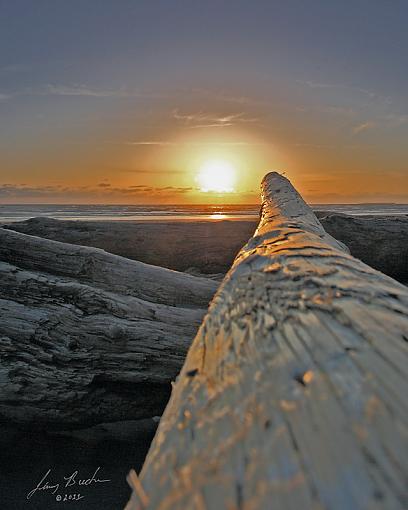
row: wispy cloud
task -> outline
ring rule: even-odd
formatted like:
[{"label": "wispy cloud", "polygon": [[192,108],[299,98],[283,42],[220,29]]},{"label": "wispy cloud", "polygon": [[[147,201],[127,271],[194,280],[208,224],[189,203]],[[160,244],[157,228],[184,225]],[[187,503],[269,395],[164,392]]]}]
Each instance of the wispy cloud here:
[{"label": "wispy cloud", "polygon": [[125,98],[136,97],[147,98],[163,97],[162,94],[152,93],[147,93],[142,91],[125,89],[126,88],[108,90],[91,88],[84,85],[69,86],[48,84],[43,92],[38,92],[42,95],[76,96],[99,97],[101,98],[106,97],[112,97]]},{"label": "wispy cloud", "polygon": [[49,84],[45,86],[37,88],[26,88],[7,93],[0,93],[0,101],[22,96],[51,96],[72,97],[95,98],[113,98],[124,99],[128,98],[153,99],[157,99],[166,97],[164,94],[152,92],[148,92],[136,90],[124,89],[112,89],[112,90],[92,88],[84,85],[73,86],[57,85]]},{"label": "wispy cloud", "polygon": [[375,128],[377,125],[377,123],[373,121],[367,121],[353,127],[353,132],[354,134],[358,134],[365,131]]},{"label": "wispy cloud", "polygon": [[209,113],[200,112],[189,114],[181,114],[178,109],[173,111],[173,118],[184,123],[188,127],[193,129],[200,128],[210,128],[229,127],[241,123],[254,123],[258,122],[258,118],[247,117],[244,112],[222,116]]},{"label": "wispy cloud", "polygon": [[337,148],[337,146],[333,144],[323,144],[305,143],[294,143],[293,145],[297,147],[313,148],[320,149],[332,149]]},{"label": "wispy cloud", "polygon": [[212,146],[245,146],[260,145],[260,143],[256,143],[244,141],[214,141],[192,142],[194,141],[186,142],[180,142],[161,140],[155,140],[147,141],[144,140],[140,141],[130,141],[106,142],[109,143],[138,146],[171,146],[195,146],[199,147]]},{"label": "wispy cloud", "polygon": [[352,85],[344,84],[326,83],[310,81],[297,81],[301,84],[313,89],[328,89],[348,91],[352,93],[365,96],[374,101],[380,102],[387,105],[392,105],[392,98],[378,93],[370,89],[365,88]]},{"label": "wispy cloud", "polygon": [[241,95],[234,95],[227,93],[223,91],[216,91],[208,89],[202,88],[194,88],[185,92],[191,93],[196,95],[200,95],[209,97],[213,99],[229,103],[244,105],[249,105],[256,106],[269,104],[269,102],[262,100],[258,98],[256,99],[253,97]]},{"label": "wispy cloud", "polygon": [[310,81],[298,81],[298,83],[304,84],[311,88],[335,89],[343,89],[357,92],[368,96],[373,99],[380,96],[376,93],[371,90],[355,86],[342,84],[326,83]]},{"label": "wispy cloud", "polygon": [[391,113],[385,117],[385,121],[387,122],[389,127],[393,128],[397,127],[397,128],[406,124],[408,124],[408,115],[406,114],[395,114]]},{"label": "wispy cloud", "polygon": [[180,144],[175,142],[169,141],[126,141],[124,142],[109,142],[112,143],[117,143],[125,145],[130,145],[149,146],[176,146]]},{"label": "wispy cloud", "polygon": [[[338,102],[340,91],[348,92],[347,105],[324,105],[303,108],[305,112],[316,110],[322,112],[356,119],[360,118],[360,121],[355,120],[350,129],[354,135],[376,128],[385,130],[399,128],[408,124],[408,114],[396,112],[393,103],[393,99],[389,96],[383,95],[371,89],[345,84],[328,83],[311,81],[298,81],[299,84],[306,86],[312,89],[324,89],[333,90]],[[367,97],[370,101],[361,101],[362,96]],[[369,116],[372,120],[366,121],[363,116]],[[353,107],[350,107],[350,103],[354,96]],[[345,101],[344,94],[340,94],[341,99]]]},{"label": "wispy cloud", "polygon": [[98,90],[87,88],[83,86],[76,87],[72,87],[60,85],[48,85],[44,93],[50,95],[73,96],[79,96],[102,97],[114,97],[123,95],[123,91]]},{"label": "wispy cloud", "polygon": [[347,107],[330,105],[328,106],[324,106],[317,109],[325,113],[336,115],[339,115],[347,117],[351,117],[355,115],[356,115],[356,111],[354,109]]},{"label": "wispy cloud", "polygon": [[131,197],[139,196],[144,198],[148,198],[152,196],[160,197],[169,196],[176,194],[187,194],[195,189],[191,187],[182,187],[166,186],[158,187],[143,185],[137,185],[122,187],[115,187],[108,183],[100,183],[95,186],[83,186],[73,187],[58,185],[34,186],[28,186],[24,184],[6,184],[0,185],[0,199],[44,199],[44,200],[56,198],[72,199],[94,197],[100,197],[113,198],[116,196],[127,196]]},{"label": "wispy cloud", "polygon": [[291,144],[296,147],[300,147],[314,149],[331,149],[335,150],[342,149],[348,149],[355,150],[362,149],[366,150],[369,148],[375,146],[372,144],[365,143],[363,144],[358,144],[356,143],[352,144],[348,143],[328,144],[310,143],[306,142],[303,143],[301,142]]},{"label": "wispy cloud", "polygon": [[166,175],[181,174],[185,172],[181,170],[168,170],[170,169],[165,170],[155,169],[151,170],[132,168],[124,168],[118,170],[122,172],[127,172],[137,174],[155,175],[160,174]]}]

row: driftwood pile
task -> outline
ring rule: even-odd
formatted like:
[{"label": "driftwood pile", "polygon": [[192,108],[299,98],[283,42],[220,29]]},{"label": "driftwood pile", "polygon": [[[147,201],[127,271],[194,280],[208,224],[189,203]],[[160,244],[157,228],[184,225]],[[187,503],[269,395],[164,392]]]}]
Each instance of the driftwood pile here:
[{"label": "driftwood pile", "polygon": [[179,371],[187,350],[218,284],[208,278],[200,278],[130,260],[93,248],[76,246],[0,229],[0,423],[50,430],[86,427],[97,423],[136,419],[160,415],[169,397],[171,382]]}]

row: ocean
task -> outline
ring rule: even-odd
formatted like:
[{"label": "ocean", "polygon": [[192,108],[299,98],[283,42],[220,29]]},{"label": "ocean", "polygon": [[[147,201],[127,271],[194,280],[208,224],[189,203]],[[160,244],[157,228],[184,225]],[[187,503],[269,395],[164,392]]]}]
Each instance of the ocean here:
[{"label": "ocean", "polygon": [[[0,223],[7,223],[25,220],[35,217],[49,217],[57,219],[80,220],[151,221],[165,220],[170,221],[195,220],[214,220],[227,219],[232,220],[257,219],[259,215],[260,204],[240,205],[150,205],[84,205],[20,204],[0,205]],[[391,204],[312,204],[313,210],[324,210],[357,216],[364,215],[408,215],[408,204]]]}]

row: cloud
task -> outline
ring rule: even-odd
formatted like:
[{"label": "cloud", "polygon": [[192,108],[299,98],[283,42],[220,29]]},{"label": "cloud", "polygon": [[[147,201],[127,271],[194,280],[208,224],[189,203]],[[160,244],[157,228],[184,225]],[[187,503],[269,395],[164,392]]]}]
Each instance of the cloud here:
[{"label": "cloud", "polygon": [[332,83],[324,83],[312,81],[299,81],[298,79],[298,83],[305,85],[313,89],[333,89],[346,90],[367,96],[371,99],[375,99],[380,100],[390,105],[392,101],[389,96],[385,96],[378,94],[372,90],[360,87],[356,87],[353,85],[348,85]]},{"label": "cloud", "polygon": [[205,96],[210,97],[213,99],[218,100],[229,103],[245,105],[265,105],[269,104],[269,102],[257,99],[247,96],[238,96],[229,94],[222,91],[216,91],[203,88],[194,88],[186,92]]},{"label": "cloud", "polygon": [[145,146],[199,146],[197,147],[206,146],[210,146],[214,145],[219,146],[241,146],[260,145],[259,143],[255,143],[243,141],[221,141],[213,142],[209,141],[203,142],[180,142],[157,140],[153,140],[151,141],[136,141],[114,142],[108,142],[111,143],[117,143],[126,145]]},{"label": "cloud", "polygon": [[24,184],[13,185],[11,184],[4,184],[0,186],[0,197],[43,197],[53,193],[59,193],[63,191],[63,188],[60,186],[50,186],[34,187],[30,187]]},{"label": "cloud", "polygon": [[400,127],[408,123],[408,115],[404,114],[390,114],[385,117],[385,119],[388,123],[389,128],[390,127]]},{"label": "cloud", "polygon": [[91,88],[84,85],[73,86],[57,85],[50,84],[40,88],[30,88],[30,87],[7,94],[3,93],[0,93],[0,101],[9,99],[13,97],[24,96],[50,96],[96,98],[129,98],[152,99],[164,98],[166,96],[162,94],[151,92],[145,92],[136,90],[120,89],[114,89],[110,90]]},{"label": "cloud", "polygon": [[324,113],[326,113],[336,115],[349,116],[353,116],[357,113],[354,109],[346,107],[340,106],[329,105],[324,107],[318,108],[316,108]]},{"label": "cloud", "polygon": [[320,149],[327,149],[325,148],[332,149],[336,148],[339,146],[332,144],[324,144],[306,143],[294,143],[293,145],[297,147],[313,148]]},{"label": "cloud", "polygon": [[48,94],[52,95],[71,96],[80,96],[103,97],[110,97],[115,96],[119,93],[116,91],[111,91],[95,90],[87,88],[82,86],[78,87],[73,87],[57,85],[48,85],[46,88]]},{"label": "cloud", "polygon": [[162,97],[162,94],[151,93],[147,93],[135,90],[121,89],[107,90],[90,88],[84,85],[67,86],[63,85],[56,85],[48,84],[44,93],[45,95],[74,96],[101,97],[99,98],[108,97],[116,97],[121,98],[134,97],[149,98]]},{"label": "cloud", "polygon": [[389,113],[391,114],[381,116],[376,119],[376,121],[367,121],[362,123],[358,125],[353,127],[353,133],[356,134],[378,127],[385,129],[399,128],[404,125],[408,124],[408,115],[403,114],[399,114]]},{"label": "cloud", "polygon": [[189,114],[181,114],[176,108],[173,112],[173,118],[182,122],[190,128],[194,129],[201,128],[208,128],[229,127],[241,123],[256,123],[259,119],[246,117],[244,112],[222,116],[201,112]]},{"label": "cloud", "polygon": [[144,185],[134,185],[123,187],[113,187],[107,183],[100,183],[95,186],[73,186],[73,187],[58,185],[32,186],[28,186],[24,184],[4,184],[0,185],[0,198],[17,200],[22,199],[40,199],[44,200],[57,199],[61,199],[69,200],[94,198],[101,197],[113,198],[116,196],[139,196],[146,198],[153,196],[161,197],[188,193],[195,189],[191,187],[180,187],[168,186],[156,187]]},{"label": "cloud", "polygon": [[49,84],[39,88],[27,88],[15,92],[11,95],[16,96],[72,96],[98,98],[152,98],[154,99],[166,97],[165,95],[153,92],[147,92],[136,90],[131,90],[124,88],[108,90],[89,87],[85,85],[61,85]]},{"label": "cloud", "polygon": [[292,143],[296,147],[301,147],[315,149],[353,149],[351,150],[358,149],[366,149],[369,147],[373,147],[373,144],[365,143],[356,144],[358,143],[349,144],[351,143],[345,144],[341,143],[335,144],[323,144],[303,142]]},{"label": "cloud", "polygon": [[187,193],[192,191],[196,188],[190,187],[180,187],[166,186],[168,187],[160,188],[155,188],[156,191],[160,193],[164,192],[181,193]]},{"label": "cloud", "polygon": [[139,174],[149,174],[153,175],[158,174],[164,174],[168,175],[173,174],[181,174],[185,172],[181,170],[164,170],[156,169],[152,170],[142,169],[124,168],[122,169],[117,169],[118,171]]},{"label": "cloud", "polygon": [[130,145],[153,146],[174,146],[179,145],[178,143],[169,141],[128,141],[126,142],[116,142],[121,144]]},{"label": "cloud", "polygon": [[[373,90],[346,84],[325,83],[310,81],[297,81],[301,84],[313,89],[331,89],[335,92],[343,91],[348,91],[358,95],[353,99],[359,99],[358,105],[353,108],[347,106],[333,105],[314,107],[310,109],[322,112],[351,117],[357,117],[359,115],[369,116],[374,119],[370,121],[362,121],[358,124],[352,127],[353,134],[358,134],[376,127],[384,129],[388,129],[399,128],[408,124],[408,114],[395,112],[395,108],[391,97],[379,94]],[[366,101],[361,102],[361,96],[366,96],[371,100],[367,103]],[[308,111],[307,107],[304,111]]]},{"label": "cloud", "polygon": [[372,121],[367,121],[365,122],[353,127],[353,132],[354,134],[358,134],[365,131],[375,128],[377,125],[377,123]]},{"label": "cloud", "polygon": [[[311,88],[337,89],[343,89],[357,92],[361,94],[369,96],[372,99],[380,97],[383,97],[368,89],[358,87],[354,86],[341,84],[325,83],[310,81],[298,81],[298,83],[304,84]],[[390,99],[384,97],[384,99]]]}]

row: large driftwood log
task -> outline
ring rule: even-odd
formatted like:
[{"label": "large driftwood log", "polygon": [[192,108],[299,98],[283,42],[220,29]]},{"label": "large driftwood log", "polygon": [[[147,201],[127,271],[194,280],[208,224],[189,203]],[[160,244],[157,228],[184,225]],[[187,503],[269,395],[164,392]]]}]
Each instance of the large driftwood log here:
[{"label": "large driftwood log", "polygon": [[338,510],[406,508],[404,475],[407,471],[406,430],[408,402],[406,390],[408,323],[408,292],[405,287],[350,256],[339,243],[326,234],[314,215],[287,179],[274,172],[265,177],[262,187],[262,218],[254,236],[240,252],[214,299],[190,350],[138,480],[133,473],[128,478],[134,490],[126,510],[141,508],[166,510],[189,509],[271,509],[276,510],[306,508]]},{"label": "large driftwood log", "polygon": [[161,414],[170,394],[170,382],[178,373],[190,343],[203,317],[207,304],[216,290],[216,282],[132,261],[94,249],[70,245],[0,229],[0,422],[50,430],[89,426],[96,423],[137,419]]}]

